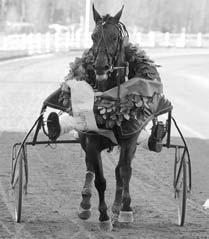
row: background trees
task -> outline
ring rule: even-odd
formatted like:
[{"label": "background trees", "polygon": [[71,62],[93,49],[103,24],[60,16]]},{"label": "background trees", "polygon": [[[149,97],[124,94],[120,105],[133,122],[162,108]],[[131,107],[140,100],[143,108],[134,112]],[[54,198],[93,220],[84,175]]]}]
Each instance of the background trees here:
[{"label": "background trees", "polygon": [[[124,3],[125,6],[122,21],[130,28],[134,27],[141,31],[148,31],[152,30],[166,32],[166,31],[173,32],[180,32],[184,30],[191,33],[204,32],[202,33],[209,32],[209,0],[203,0],[198,1],[194,0],[182,0],[180,1],[172,0],[104,0],[91,0],[94,2],[96,7],[101,14],[109,13],[113,14],[117,12]],[[0,0],[0,26],[2,30],[6,21],[15,22],[27,22],[34,25],[34,31],[38,31],[42,32],[46,31],[49,24],[56,23],[67,25],[80,22],[85,13],[85,0]]]}]

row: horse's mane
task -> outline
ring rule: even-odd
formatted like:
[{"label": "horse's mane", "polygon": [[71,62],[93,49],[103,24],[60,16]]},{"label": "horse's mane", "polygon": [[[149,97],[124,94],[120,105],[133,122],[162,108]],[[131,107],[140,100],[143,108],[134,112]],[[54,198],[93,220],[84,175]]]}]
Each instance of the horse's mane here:
[{"label": "horse's mane", "polygon": [[129,64],[129,79],[133,77],[140,77],[151,80],[157,79],[155,80],[161,81],[160,78],[159,74],[156,68],[160,66],[158,65],[156,65],[153,60],[152,60],[147,56],[146,52],[136,45],[130,43],[125,46],[125,59]]}]

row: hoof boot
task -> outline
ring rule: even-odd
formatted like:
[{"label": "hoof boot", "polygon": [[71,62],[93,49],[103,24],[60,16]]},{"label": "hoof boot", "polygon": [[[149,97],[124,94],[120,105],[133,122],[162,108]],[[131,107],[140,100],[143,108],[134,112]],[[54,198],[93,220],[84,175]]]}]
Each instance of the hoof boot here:
[{"label": "hoof boot", "polygon": [[127,223],[132,222],[134,221],[133,214],[133,212],[131,211],[120,211],[120,212],[119,216],[118,221],[121,222]]}]

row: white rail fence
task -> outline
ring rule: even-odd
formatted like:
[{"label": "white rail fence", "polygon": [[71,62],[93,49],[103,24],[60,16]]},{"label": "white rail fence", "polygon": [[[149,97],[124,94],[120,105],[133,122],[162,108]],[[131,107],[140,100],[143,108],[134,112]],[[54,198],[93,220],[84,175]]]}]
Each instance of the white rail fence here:
[{"label": "white rail fence", "polygon": [[[87,48],[91,46],[91,41],[90,32],[86,37],[79,31],[72,34],[68,32],[64,33],[57,33],[53,34],[47,33],[43,34],[39,33],[35,34],[22,34],[4,35],[0,35],[0,51],[6,51],[21,50],[26,51],[29,55],[36,54],[40,54],[54,52],[63,52],[68,51],[71,49],[78,49]],[[179,34],[161,33],[155,32],[150,32],[146,34],[138,32],[130,35],[130,42],[138,44],[143,47],[209,47],[209,34],[187,34],[183,33]]]}]

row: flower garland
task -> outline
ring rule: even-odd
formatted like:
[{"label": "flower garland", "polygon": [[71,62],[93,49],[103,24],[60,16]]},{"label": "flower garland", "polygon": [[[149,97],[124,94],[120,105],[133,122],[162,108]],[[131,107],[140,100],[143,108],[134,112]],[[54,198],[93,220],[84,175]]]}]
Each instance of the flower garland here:
[{"label": "flower garland", "polygon": [[145,121],[147,117],[151,115],[150,106],[149,106],[153,101],[153,97],[145,97],[138,95],[134,94],[130,94],[125,97],[120,100],[121,101],[111,100],[99,97],[95,97],[94,111],[95,115],[96,121],[98,125],[107,129],[111,129],[115,126],[121,126],[121,125],[124,120],[136,119],[141,123]]},{"label": "flower garland", "polygon": [[[137,119],[139,123],[143,123],[153,112],[153,107],[156,103],[156,99],[159,98],[159,94],[154,94],[150,97],[145,96],[135,93],[130,92],[130,93],[121,99],[113,99],[100,96],[95,96],[94,111],[95,116],[98,126],[107,129],[111,129],[115,126],[120,126],[123,121],[132,118]],[[153,61],[148,58],[144,51],[135,46],[129,43],[125,48],[125,57],[129,64],[129,79],[137,76],[149,80],[155,80],[160,82],[160,77],[155,65]],[[87,81],[90,85],[95,86],[95,76],[92,65],[94,60],[92,51],[90,50],[84,52],[82,58],[76,58],[74,62],[70,64],[70,70],[68,75],[66,76],[65,81],[74,79],[79,80],[83,80]],[[63,99],[63,103],[68,97],[70,101],[70,89],[66,89],[65,82],[62,86],[63,91],[62,95]],[[66,94],[68,95],[66,98]]]}]

